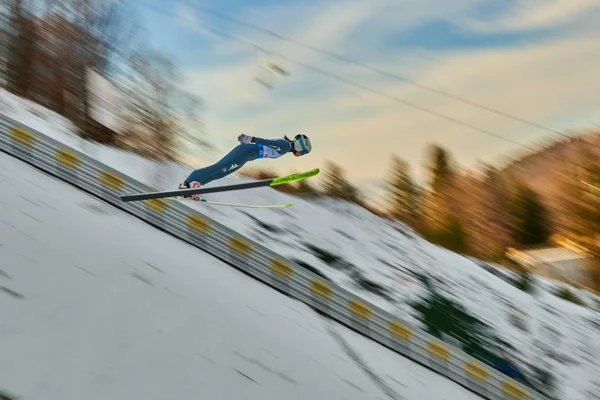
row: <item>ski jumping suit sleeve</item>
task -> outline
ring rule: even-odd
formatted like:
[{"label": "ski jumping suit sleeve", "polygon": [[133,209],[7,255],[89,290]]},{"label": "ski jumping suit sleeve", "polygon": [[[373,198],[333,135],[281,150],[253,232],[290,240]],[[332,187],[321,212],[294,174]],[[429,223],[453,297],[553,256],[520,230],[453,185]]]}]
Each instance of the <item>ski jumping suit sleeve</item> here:
[{"label": "ski jumping suit sleeve", "polygon": [[[259,144],[259,150],[262,148],[264,151],[264,147],[274,150],[277,154],[270,155],[259,157],[260,158],[277,158],[291,151],[292,147],[291,143],[284,139],[265,139],[253,137],[253,143]],[[273,153],[272,151],[267,153]]]},{"label": "ski jumping suit sleeve", "polygon": [[236,171],[248,162],[260,158],[277,158],[289,152],[292,148],[290,143],[284,139],[275,139],[271,140],[258,138],[254,138],[253,143],[247,144],[240,144],[233,149],[218,162],[209,166],[195,170],[187,177],[186,182],[191,182],[196,181],[203,185],[215,180],[221,179],[226,176]]}]

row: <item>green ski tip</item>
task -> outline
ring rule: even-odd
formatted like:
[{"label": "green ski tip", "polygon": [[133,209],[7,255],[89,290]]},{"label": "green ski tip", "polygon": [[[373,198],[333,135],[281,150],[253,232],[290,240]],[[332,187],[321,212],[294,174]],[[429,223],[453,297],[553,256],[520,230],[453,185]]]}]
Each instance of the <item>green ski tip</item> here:
[{"label": "green ski tip", "polygon": [[283,184],[286,184],[307,179],[317,175],[320,171],[318,167],[312,170],[307,172],[293,174],[273,179],[269,186],[275,186]]}]

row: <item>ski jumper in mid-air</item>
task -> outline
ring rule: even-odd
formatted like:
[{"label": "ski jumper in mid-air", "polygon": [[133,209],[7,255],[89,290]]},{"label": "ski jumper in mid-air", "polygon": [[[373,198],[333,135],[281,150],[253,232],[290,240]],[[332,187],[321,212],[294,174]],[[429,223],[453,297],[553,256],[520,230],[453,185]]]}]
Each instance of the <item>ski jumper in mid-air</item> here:
[{"label": "ski jumper in mid-air", "polygon": [[[246,163],[261,158],[276,159],[286,154],[291,153],[298,157],[309,153],[313,147],[307,135],[299,134],[292,139],[286,137],[275,139],[265,139],[241,134],[238,138],[240,144],[233,149],[218,162],[209,166],[195,170],[179,185],[179,189],[194,188],[198,188],[210,182],[224,177],[238,170]],[[192,200],[201,201],[200,195],[188,195]]]}]

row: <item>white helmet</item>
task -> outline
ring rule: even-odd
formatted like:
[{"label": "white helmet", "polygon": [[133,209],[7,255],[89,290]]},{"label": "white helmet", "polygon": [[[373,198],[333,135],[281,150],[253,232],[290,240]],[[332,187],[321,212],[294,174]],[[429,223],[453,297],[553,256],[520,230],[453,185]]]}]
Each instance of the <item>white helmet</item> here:
[{"label": "white helmet", "polygon": [[300,134],[299,134],[294,137],[293,144],[293,146],[294,150],[298,152],[302,155],[307,154],[311,151],[312,147],[311,143],[309,139],[306,135]]}]

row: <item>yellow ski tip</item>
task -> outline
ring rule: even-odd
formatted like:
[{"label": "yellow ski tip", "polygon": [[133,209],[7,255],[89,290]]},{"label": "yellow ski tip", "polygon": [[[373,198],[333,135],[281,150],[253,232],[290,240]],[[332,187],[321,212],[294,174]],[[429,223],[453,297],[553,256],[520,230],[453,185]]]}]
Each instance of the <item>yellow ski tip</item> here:
[{"label": "yellow ski tip", "polygon": [[316,176],[320,171],[319,167],[314,169],[306,172],[294,174],[287,175],[282,177],[274,178],[270,184],[270,186],[275,186],[283,184],[286,184],[307,179],[311,177]]}]

